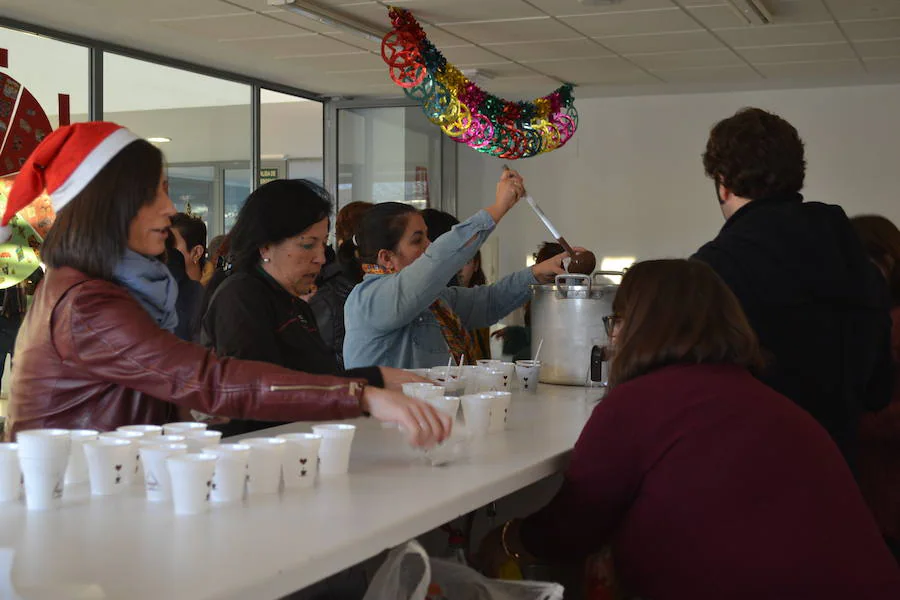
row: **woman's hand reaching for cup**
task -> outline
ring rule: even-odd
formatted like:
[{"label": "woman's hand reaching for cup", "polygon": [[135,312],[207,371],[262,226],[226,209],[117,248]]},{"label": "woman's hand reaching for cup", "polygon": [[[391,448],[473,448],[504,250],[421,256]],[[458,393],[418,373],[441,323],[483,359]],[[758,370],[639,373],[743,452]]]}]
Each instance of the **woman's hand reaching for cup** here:
[{"label": "woman's hand reaching for cup", "polygon": [[361,399],[361,407],[379,421],[398,424],[406,433],[410,444],[417,447],[430,448],[444,441],[450,436],[452,425],[451,416],[422,401],[405,396],[398,392],[367,386]]},{"label": "woman's hand reaching for cup", "polygon": [[[532,271],[535,277],[539,282],[544,283],[553,282],[556,276],[567,273],[563,260],[570,257],[567,252],[563,252],[547,260],[532,267]],[[572,248],[576,253],[585,251],[585,248],[577,247]]]}]

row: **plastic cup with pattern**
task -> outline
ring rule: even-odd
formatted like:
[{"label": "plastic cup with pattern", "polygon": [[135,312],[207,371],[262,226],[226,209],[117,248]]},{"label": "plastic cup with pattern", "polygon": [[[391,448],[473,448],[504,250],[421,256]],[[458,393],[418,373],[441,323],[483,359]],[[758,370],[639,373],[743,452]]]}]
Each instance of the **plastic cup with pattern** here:
[{"label": "plastic cup with pattern", "polygon": [[92,495],[101,496],[118,494],[123,492],[129,484],[126,474],[134,454],[134,447],[138,442],[122,438],[108,437],[100,437],[97,439],[84,442],[83,447],[88,467]]},{"label": "plastic cup with pattern", "polygon": [[206,453],[188,453],[172,455],[166,458],[166,463],[171,480],[171,488],[175,514],[181,516],[197,515],[205,512],[209,509],[212,486],[212,480],[217,460],[216,456]]},{"label": "plastic cup with pattern", "polygon": [[311,433],[291,433],[279,435],[278,438],[283,439],[287,442],[282,459],[282,469],[285,489],[292,489],[309,488],[314,486],[318,469],[318,455],[322,440],[322,436]]},{"label": "plastic cup with pattern", "polygon": [[356,426],[347,424],[324,424],[311,427],[314,433],[322,437],[319,453],[320,462],[319,471],[322,476],[326,476],[346,474],[349,468],[349,461],[353,440],[356,430]]},{"label": "plastic cup with pattern", "polygon": [[227,443],[204,449],[203,453],[217,457],[213,476],[210,500],[214,503],[240,502],[244,497],[249,471],[249,461],[251,449],[249,445],[241,443]]},{"label": "plastic cup with pattern", "polygon": [[186,454],[188,450],[187,444],[182,441],[161,441],[160,438],[182,436],[160,436],[156,438],[140,440],[139,444],[141,448],[141,460],[145,476],[145,489],[147,500],[151,502],[165,502],[171,500],[171,480],[166,461],[170,456],[182,454]]},{"label": "plastic cup with pattern", "polygon": [[281,481],[282,471],[282,458],[287,443],[284,439],[269,437],[243,439],[241,443],[250,446],[249,464],[248,495],[278,493]]},{"label": "plastic cup with pattern", "polygon": [[526,360],[520,360],[515,362],[517,379],[518,380],[520,389],[524,392],[532,394],[536,394],[540,376],[541,365],[540,361]]},{"label": "plastic cup with pattern", "polygon": [[35,429],[20,431],[16,435],[19,462],[24,482],[26,505],[29,510],[51,510],[61,506],[64,486],[64,479],[71,447],[71,439],[69,429]]},{"label": "plastic cup with pattern", "polygon": [[100,433],[100,438],[112,438],[125,439],[133,442],[133,454],[130,461],[130,469],[127,475],[127,483],[143,485],[144,479],[144,474],[142,465],[140,461],[140,447],[138,442],[144,439],[144,434],[136,431],[120,431],[115,431]]}]

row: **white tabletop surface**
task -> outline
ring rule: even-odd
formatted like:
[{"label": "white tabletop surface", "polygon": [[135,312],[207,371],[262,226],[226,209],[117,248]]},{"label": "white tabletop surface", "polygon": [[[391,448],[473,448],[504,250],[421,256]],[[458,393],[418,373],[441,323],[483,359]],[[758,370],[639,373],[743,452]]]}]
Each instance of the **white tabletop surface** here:
[{"label": "white tabletop surface", "polygon": [[[306,586],[561,470],[599,391],[542,385],[537,396],[516,395],[512,401],[507,432],[492,434],[471,449],[468,455],[447,466],[433,467],[404,444],[398,430],[385,428],[372,419],[355,421],[359,428],[354,442],[349,474],[319,481],[316,488],[268,496],[255,496],[238,505],[215,508],[201,516],[175,517],[171,505],[146,503],[141,488],[119,497],[91,498],[86,485],[67,488],[62,509],[45,513],[27,512],[22,504],[0,505],[0,598],[42,599],[216,600],[275,599]],[[308,430],[310,423],[296,423],[252,434],[259,435]]]}]

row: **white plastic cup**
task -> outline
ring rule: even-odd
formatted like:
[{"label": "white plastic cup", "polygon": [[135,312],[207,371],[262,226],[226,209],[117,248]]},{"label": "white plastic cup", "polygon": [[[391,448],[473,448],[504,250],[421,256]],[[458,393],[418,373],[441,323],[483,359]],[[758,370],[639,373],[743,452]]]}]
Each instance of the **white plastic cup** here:
[{"label": "white plastic cup", "polygon": [[22,477],[18,455],[18,444],[12,443],[0,443],[0,503],[16,501],[21,497],[22,491]]},{"label": "white plastic cup", "polygon": [[491,395],[486,393],[467,395],[460,398],[466,425],[466,430],[471,437],[481,437],[487,435],[490,429],[491,421],[491,409],[494,401]]},{"label": "white plastic cup", "polygon": [[249,460],[251,449],[249,445],[241,443],[229,443],[218,445],[204,450],[203,453],[217,457],[212,482],[210,500],[214,503],[222,503],[237,502],[243,499],[249,473]]},{"label": "white plastic cup", "polygon": [[277,437],[287,442],[282,459],[282,470],[285,489],[297,489],[313,487],[315,483],[318,466],[318,455],[322,441],[322,435],[310,433],[292,433],[278,435]]},{"label": "white plastic cup", "polygon": [[456,420],[460,404],[460,397],[441,396],[430,398],[425,402],[427,402],[437,409],[451,416],[453,424],[455,425]]},{"label": "white plastic cup", "polygon": [[477,375],[482,371],[481,367],[469,365],[465,365],[459,368],[460,372],[460,378],[463,382],[463,392],[459,395],[466,395],[476,393],[478,384]]},{"label": "white plastic cup", "polygon": [[85,441],[82,445],[88,468],[92,495],[101,496],[119,494],[127,488],[130,481],[126,476],[129,466],[134,455],[133,447],[136,442],[124,438],[106,437],[99,437],[98,439]]},{"label": "white plastic cup", "polygon": [[64,478],[71,446],[70,431],[65,429],[36,429],[19,431],[16,436],[19,462],[24,482],[26,505],[29,510],[48,510],[60,507],[64,486]]},{"label": "white plastic cup", "polygon": [[484,367],[476,374],[476,393],[492,392],[501,391],[505,391],[504,376],[502,371],[492,368]]},{"label": "white plastic cup", "polygon": [[163,424],[163,435],[184,435],[184,431],[192,431],[205,430],[209,427],[206,423],[200,422],[175,422],[171,423]]},{"label": "white plastic cup", "polygon": [[504,387],[504,391],[509,391],[512,383],[515,379],[516,369],[515,363],[511,362],[499,362],[491,368],[501,372],[503,376]]},{"label": "white plastic cup", "polygon": [[201,452],[206,449],[215,447],[219,445],[221,441],[222,435],[222,431],[204,430],[184,430],[183,434],[186,438],[185,442],[188,446],[190,452]]},{"label": "white plastic cup", "polygon": [[133,442],[132,448],[133,452],[129,463],[130,469],[127,475],[127,482],[129,485],[134,483],[143,484],[144,474],[140,459],[140,445],[137,443],[144,439],[144,434],[136,431],[117,431],[105,432],[100,434],[100,438],[124,439]]},{"label": "white plastic cup", "polygon": [[319,452],[319,472],[322,476],[326,476],[346,474],[349,469],[349,461],[352,443],[356,430],[356,426],[348,424],[324,424],[312,426],[313,433],[320,435],[322,440]]},{"label": "white plastic cup", "polygon": [[492,392],[487,394],[492,398],[489,431],[491,433],[499,432],[505,430],[507,425],[509,408],[511,403],[511,392]]},{"label": "white plastic cup", "polygon": [[515,364],[517,378],[520,389],[524,392],[536,394],[540,377],[541,361],[525,360],[518,360]]},{"label": "white plastic cup", "polygon": [[141,442],[142,446],[145,443],[186,443],[186,439],[187,439],[185,435],[171,434],[169,435],[163,435],[147,438],[145,437]]},{"label": "white plastic cup", "polygon": [[138,425],[131,425],[121,426],[116,429],[116,431],[134,432],[141,433],[144,438],[149,438],[161,436],[163,435],[163,426],[146,424],[140,424]]},{"label": "white plastic cup", "polygon": [[212,480],[217,460],[217,456],[207,453],[189,453],[172,455],[166,458],[166,463],[171,480],[173,502],[175,514],[180,516],[200,514],[208,510],[210,503]]},{"label": "white plastic cup", "polygon": [[147,500],[151,502],[165,502],[171,500],[171,480],[166,461],[169,457],[187,453],[189,447],[182,441],[157,441],[161,438],[182,436],[160,436],[156,438],[146,439],[139,442],[141,449],[141,460],[145,476],[145,489]]},{"label": "white plastic cup", "polygon": [[426,383],[406,383],[402,385],[402,391],[404,395],[422,400],[427,400],[434,397],[444,396],[444,388],[438,385]]},{"label": "white plastic cup", "polygon": [[280,484],[282,472],[282,459],[287,443],[284,439],[268,437],[244,439],[242,443],[250,446],[248,481],[248,495],[278,493]]},{"label": "white plastic cup", "polygon": [[99,431],[95,430],[83,429],[85,430],[74,430],[70,431],[71,446],[69,460],[64,481],[66,485],[70,485],[84,483],[89,481],[89,474],[88,467],[83,447],[84,442],[98,439]]},{"label": "white plastic cup", "polygon": [[475,362],[478,367],[485,368],[496,369],[498,365],[502,364],[502,361],[495,359],[480,359]]}]

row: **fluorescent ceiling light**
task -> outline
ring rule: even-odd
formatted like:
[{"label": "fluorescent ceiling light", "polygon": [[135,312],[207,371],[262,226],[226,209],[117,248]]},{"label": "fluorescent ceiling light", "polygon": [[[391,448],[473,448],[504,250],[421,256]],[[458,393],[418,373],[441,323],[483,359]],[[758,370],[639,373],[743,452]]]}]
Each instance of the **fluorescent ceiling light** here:
[{"label": "fluorescent ceiling light", "polygon": [[171,142],[171,138],[165,137],[150,137],[145,139],[150,142],[153,143],[166,143]]},{"label": "fluorescent ceiling light", "polygon": [[278,7],[328,26],[332,26],[355,34],[379,44],[386,33],[350,16],[321,5],[309,0],[267,0],[268,5]]},{"label": "fluorescent ceiling light", "polygon": [[771,12],[767,9],[762,0],[726,0],[738,16],[742,18],[748,25],[763,25],[772,24],[773,20]]}]

